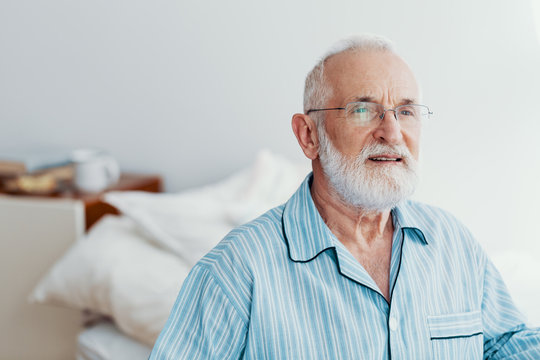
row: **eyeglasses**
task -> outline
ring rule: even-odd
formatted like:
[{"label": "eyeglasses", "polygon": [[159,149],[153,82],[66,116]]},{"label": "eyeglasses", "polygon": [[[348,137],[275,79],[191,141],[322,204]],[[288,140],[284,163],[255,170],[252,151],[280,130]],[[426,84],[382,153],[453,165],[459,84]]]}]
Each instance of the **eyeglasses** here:
[{"label": "eyeglasses", "polygon": [[307,115],[311,112],[335,110],[345,110],[345,117],[349,120],[360,126],[371,126],[376,124],[383,119],[387,111],[394,111],[394,116],[401,126],[412,126],[419,125],[428,119],[433,114],[426,105],[414,104],[407,104],[398,106],[393,109],[385,109],[381,104],[369,102],[351,102],[342,107],[318,109],[311,109],[306,112]]}]

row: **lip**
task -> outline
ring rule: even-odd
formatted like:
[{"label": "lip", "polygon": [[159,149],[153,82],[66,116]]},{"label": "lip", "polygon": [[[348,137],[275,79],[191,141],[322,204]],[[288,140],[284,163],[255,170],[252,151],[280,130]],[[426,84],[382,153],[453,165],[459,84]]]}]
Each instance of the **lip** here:
[{"label": "lip", "polygon": [[395,154],[377,154],[373,155],[369,155],[368,160],[370,160],[374,162],[387,163],[391,163],[400,162],[403,160],[402,156]]}]

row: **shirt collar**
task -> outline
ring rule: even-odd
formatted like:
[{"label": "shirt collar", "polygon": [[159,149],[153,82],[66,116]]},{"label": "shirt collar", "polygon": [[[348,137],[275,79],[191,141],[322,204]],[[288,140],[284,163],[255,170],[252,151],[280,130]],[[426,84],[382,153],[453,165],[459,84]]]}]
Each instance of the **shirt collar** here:
[{"label": "shirt collar", "polygon": [[[428,239],[432,231],[428,226],[434,224],[427,224],[422,220],[425,218],[418,210],[415,202],[408,200],[406,200],[399,203],[392,211],[392,215],[395,223],[397,223],[400,228],[405,231],[412,232],[412,234],[416,234],[416,238],[425,244],[428,244]],[[424,236],[428,233],[428,237]]]},{"label": "shirt collar", "polygon": [[[311,260],[324,251],[330,248],[335,248],[335,242],[337,240],[320,215],[315,205],[311,196],[310,187],[312,180],[312,173],[310,173],[297,190],[285,205],[282,219],[284,232],[291,260],[301,262],[306,262]],[[393,221],[403,230],[411,231],[415,234],[417,238],[425,244],[429,244],[421,228],[426,226],[418,218],[411,201],[404,201],[392,210]],[[398,231],[398,226],[394,228]]]},{"label": "shirt collar", "polygon": [[310,191],[310,185],[312,181],[312,173],[310,173],[303,182],[299,188],[293,195],[285,205],[283,216],[283,226],[291,260],[302,262],[310,261],[320,253],[327,249],[336,247],[333,240],[335,237],[331,232],[322,219],[312,199]]}]

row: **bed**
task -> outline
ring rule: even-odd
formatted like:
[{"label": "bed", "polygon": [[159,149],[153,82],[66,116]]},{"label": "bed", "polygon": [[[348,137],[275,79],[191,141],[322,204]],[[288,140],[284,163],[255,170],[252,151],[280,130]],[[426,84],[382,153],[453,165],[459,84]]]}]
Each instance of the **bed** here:
[{"label": "bed", "polygon": [[[80,332],[77,342],[77,359],[91,360],[106,359],[146,359],[166,320],[184,279],[193,265],[235,226],[254,218],[270,208],[286,201],[309,172],[307,164],[296,164],[264,150],[257,158],[254,164],[217,183],[174,194],[152,194],[141,192],[112,192],[106,194],[105,200],[121,211],[119,216],[107,215],[65,253],[39,282],[30,297],[31,302],[67,307],[82,311],[104,321],[93,321]],[[505,251],[491,256],[501,271],[518,305],[535,326],[540,324],[540,311],[536,305],[540,302],[540,292],[533,279],[540,270],[539,262],[525,251]]]},{"label": "bed", "polygon": [[250,220],[287,200],[309,172],[308,163],[298,164],[264,150],[252,165],[233,174],[220,182],[177,193],[156,194],[144,192],[108,192],[103,199],[119,210],[121,215],[107,215],[96,224],[53,265],[35,287],[30,297],[30,302],[80,310],[88,320],[78,336],[77,345],[77,359],[146,359],[153,344],[165,322],[184,279],[193,265],[234,227]]},{"label": "bed", "polygon": [[102,321],[80,332],[77,339],[77,352],[75,358],[77,360],[147,360],[151,352],[150,347],[135,340],[122,332],[112,322]]}]

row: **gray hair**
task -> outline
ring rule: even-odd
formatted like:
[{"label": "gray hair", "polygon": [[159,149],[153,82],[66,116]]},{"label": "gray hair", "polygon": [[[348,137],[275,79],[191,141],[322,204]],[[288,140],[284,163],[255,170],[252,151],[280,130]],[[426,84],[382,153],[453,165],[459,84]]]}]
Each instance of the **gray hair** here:
[{"label": "gray hair", "polygon": [[[353,51],[355,52],[368,50],[383,51],[395,53],[395,48],[392,42],[383,36],[370,34],[361,34],[344,39],[334,44],[329,50],[308,74],[305,81],[304,98],[304,114],[310,109],[324,108],[327,102],[333,94],[333,90],[326,80],[324,70],[326,61],[333,56],[344,52]],[[324,117],[324,113],[316,113],[311,116],[318,126],[322,124]]]}]

